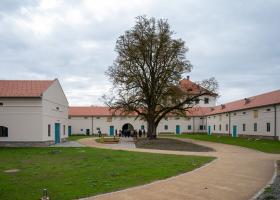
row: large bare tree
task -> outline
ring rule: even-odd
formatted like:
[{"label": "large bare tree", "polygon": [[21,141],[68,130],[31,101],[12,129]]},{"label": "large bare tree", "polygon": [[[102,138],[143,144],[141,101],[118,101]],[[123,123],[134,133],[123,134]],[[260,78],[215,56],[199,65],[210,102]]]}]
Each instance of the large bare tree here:
[{"label": "large bare tree", "polygon": [[134,112],[142,119],[146,120],[148,125],[147,134],[150,139],[156,138],[156,129],[160,121],[168,114],[185,115],[187,110],[195,104],[193,102],[203,95],[213,93],[218,86],[214,78],[204,81],[192,87],[188,89],[180,87],[180,81],[183,75],[191,71],[192,66],[186,58],[186,53],[188,50],[183,40],[173,38],[174,34],[171,30],[167,20],[162,19],[148,18],[145,16],[140,16],[136,18],[136,23],[134,27],[126,32],[118,38],[115,49],[117,56],[112,66],[106,71],[106,75],[112,80],[113,86],[111,95],[105,96],[106,103],[112,110],[120,110],[127,113]]}]

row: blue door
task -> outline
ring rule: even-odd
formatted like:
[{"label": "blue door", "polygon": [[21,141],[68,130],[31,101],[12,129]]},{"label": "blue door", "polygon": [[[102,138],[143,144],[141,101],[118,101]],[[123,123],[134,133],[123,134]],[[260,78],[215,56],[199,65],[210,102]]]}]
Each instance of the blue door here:
[{"label": "blue door", "polygon": [[180,125],[176,125],[176,134],[180,134]]},{"label": "blue door", "polygon": [[68,136],[71,136],[72,131],[72,127],[70,126],[68,126]]},{"label": "blue door", "polygon": [[115,135],[114,134],[114,126],[110,126],[110,131],[109,129],[110,135],[111,136]]},{"label": "blue door", "polygon": [[55,144],[60,143],[60,123],[55,123]]},{"label": "blue door", "polygon": [[233,127],[233,132],[232,137],[237,137],[237,126],[235,124]]},{"label": "blue door", "polygon": [[208,135],[211,135],[211,126],[208,126]]}]

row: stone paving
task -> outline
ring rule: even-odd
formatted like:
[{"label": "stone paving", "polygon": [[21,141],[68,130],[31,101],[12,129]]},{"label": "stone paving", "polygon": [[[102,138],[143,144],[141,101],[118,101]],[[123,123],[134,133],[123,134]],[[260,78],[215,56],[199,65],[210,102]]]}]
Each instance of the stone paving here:
[{"label": "stone paving", "polygon": [[66,141],[68,142],[64,142],[52,145],[49,147],[84,147],[86,146],[82,144],[77,142],[78,141]]},{"label": "stone paving", "polygon": [[192,140],[188,139],[179,139],[201,145],[207,146],[216,150],[215,152],[194,152],[172,151],[144,149],[133,148],[97,143],[92,139],[84,139],[77,141],[86,146],[91,147],[121,150],[155,153],[183,155],[190,155],[213,156],[218,158],[206,166],[184,174],[141,186],[134,187],[119,191],[86,198],[83,200],[92,200],[96,199],[101,200],[182,200],[190,199],[199,200],[245,200],[253,198],[255,194],[259,192],[272,178],[274,171],[274,164],[276,160],[280,160],[280,154],[269,154],[241,147],[223,144]]},{"label": "stone paving", "polygon": [[136,148],[133,137],[120,137],[119,143],[117,144],[112,144],[113,147],[117,147],[126,148],[132,149]]}]

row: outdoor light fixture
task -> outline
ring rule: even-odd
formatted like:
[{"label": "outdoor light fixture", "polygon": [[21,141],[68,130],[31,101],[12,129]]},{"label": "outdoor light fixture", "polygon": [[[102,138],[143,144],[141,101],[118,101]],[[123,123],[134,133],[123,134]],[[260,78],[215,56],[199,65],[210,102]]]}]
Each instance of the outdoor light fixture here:
[{"label": "outdoor light fixture", "polygon": [[43,195],[41,199],[42,200],[50,200],[50,198],[49,198],[47,189],[43,189]]}]

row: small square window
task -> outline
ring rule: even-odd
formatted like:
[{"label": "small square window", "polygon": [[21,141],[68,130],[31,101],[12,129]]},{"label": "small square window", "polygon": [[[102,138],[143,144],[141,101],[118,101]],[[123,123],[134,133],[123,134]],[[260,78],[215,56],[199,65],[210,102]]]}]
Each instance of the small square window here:
[{"label": "small square window", "polygon": [[188,125],[188,130],[191,130],[192,129],[191,125]]},{"label": "small square window", "polygon": [[164,130],[168,130],[168,125],[164,125]]},{"label": "small square window", "polygon": [[204,129],[203,125],[200,125],[200,130],[203,130]]},{"label": "small square window", "polygon": [[246,113],[247,112],[243,112],[244,116]]},{"label": "small square window", "polygon": [[209,104],[209,98],[204,98],[204,102],[205,104]]},{"label": "small square window", "polygon": [[0,106],[3,106],[3,102],[0,102]]},{"label": "small square window", "polygon": [[268,110],[268,112],[272,110],[270,109],[266,109],[267,112]]}]

